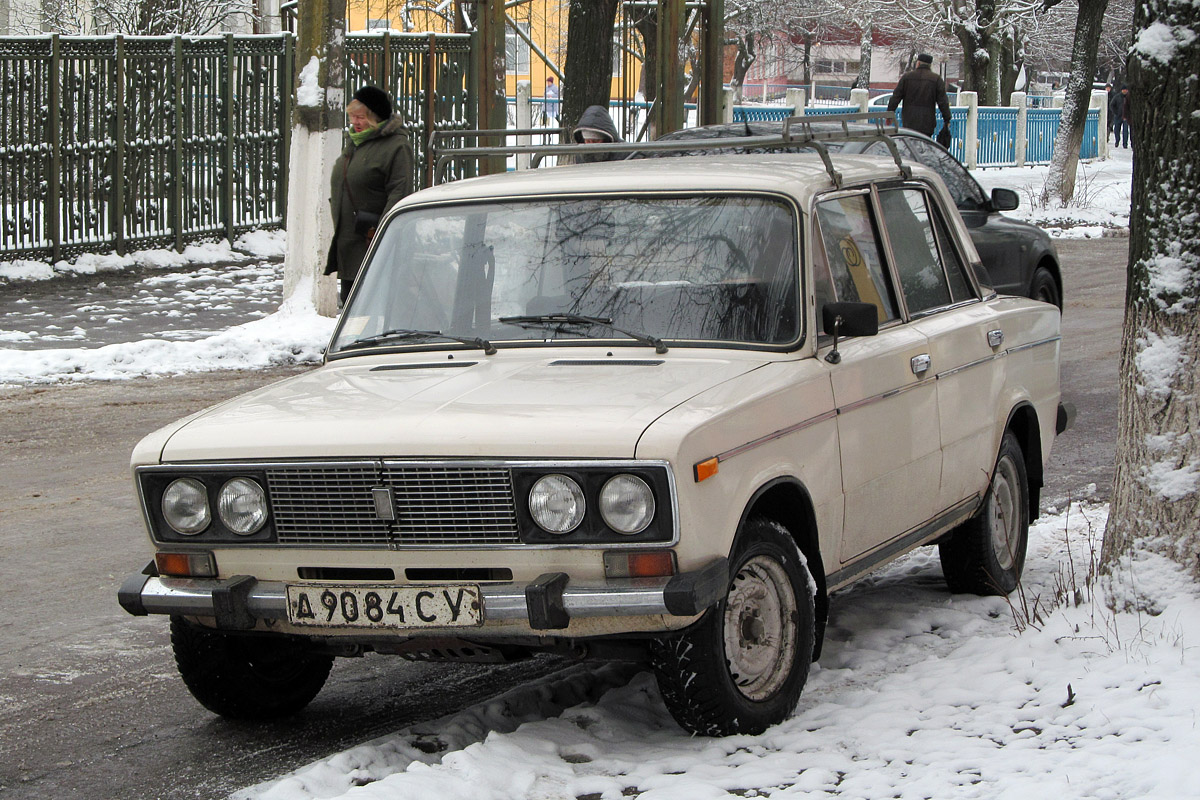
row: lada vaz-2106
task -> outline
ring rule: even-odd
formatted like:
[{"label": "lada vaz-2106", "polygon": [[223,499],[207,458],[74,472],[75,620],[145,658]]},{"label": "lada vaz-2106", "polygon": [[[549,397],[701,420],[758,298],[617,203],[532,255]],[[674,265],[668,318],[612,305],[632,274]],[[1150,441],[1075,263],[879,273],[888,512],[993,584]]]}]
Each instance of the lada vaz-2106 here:
[{"label": "lada vaz-2106", "polygon": [[406,198],[384,221],[320,367],[185,418],[146,437],[132,455],[135,482],[155,552],[153,562],[121,586],[120,603],[133,614],[168,614],[179,672],[199,703],[228,718],[267,719],[296,712],[319,693],[335,657],[377,652],[422,659],[501,661],[543,652],[645,660],[655,671],[666,707],[687,731],[713,735],[758,732],[791,714],[821,646],[832,592],[918,546],[937,544],[948,585],[955,592],[1008,594],[1020,580],[1029,526],[1054,438],[1070,421],[1059,392],[1060,313],[1054,305],[994,293],[947,190],[933,172],[869,156],[833,156],[833,170],[810,152],[631,161],[537,169],[441,185]]}]

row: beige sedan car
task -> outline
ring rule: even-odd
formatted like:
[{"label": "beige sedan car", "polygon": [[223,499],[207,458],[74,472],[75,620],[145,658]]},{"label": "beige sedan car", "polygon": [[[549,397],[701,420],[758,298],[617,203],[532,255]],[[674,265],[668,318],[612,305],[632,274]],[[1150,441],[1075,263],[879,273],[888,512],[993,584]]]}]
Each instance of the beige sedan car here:
[{"label": "beige sedan car", "polygon": [[121,587],[120,602],[132,614],[168,614],[179,671],[197,700],[220,715],[261,720],[297,711],[319,692],[334,658],[372,651],[422,659],[500,661],[548,651],[588,657],[643,659],[655,669],[667,707],[686,730],[713,735],[760,731],[791,714],[820,648],[832,592],[917,546],[937,544],[951,591],[1007,594],[1021,578],[1028,526],[1055,434],[1070,421],[1059,398],[1059,311],[1053,305],[997,294],[976,276],[977,254],[942,182],[929,170],[872,157],[777,153],[610,163],[541,169],[448,184],[411,195],[385,219],[319,368],[190,416],[145,438],[133,453],[133,469],[155,559]]}]

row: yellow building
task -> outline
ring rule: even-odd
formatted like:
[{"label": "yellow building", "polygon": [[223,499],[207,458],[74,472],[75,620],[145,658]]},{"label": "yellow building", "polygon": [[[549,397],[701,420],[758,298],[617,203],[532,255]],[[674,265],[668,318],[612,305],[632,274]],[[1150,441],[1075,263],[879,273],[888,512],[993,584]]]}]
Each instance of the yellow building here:
[{"label": "yellow building", "polygon": [[[544,98],[548,78],[554,78],[555,85],[561,85],[566,46],[568,0],[526,0],[507,9],[509,23],[506,27],[507,95],[515,96],[517,81],[530,80],[533,98]],[[347,32],[354,33],[391,31],[407,33],[453,32],[453,0],[347,0]],[[615,99],[632,99],[637,92],[641,73],[641,62],[627,54],[623,57],[621,35],[614,31],[614,62],[611,97]]]}]

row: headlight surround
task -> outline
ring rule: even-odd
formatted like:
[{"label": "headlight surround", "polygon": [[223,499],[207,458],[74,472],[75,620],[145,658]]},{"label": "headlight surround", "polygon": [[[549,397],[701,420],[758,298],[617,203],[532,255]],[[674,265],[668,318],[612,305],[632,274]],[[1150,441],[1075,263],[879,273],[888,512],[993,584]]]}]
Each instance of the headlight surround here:
[{"label": "headlight surround", "polygon": [[212,518],[206,488],[199,480],[192,478],[180,478],[171,482],[163,493],[161,504],[163,516],[170,527],[178,533],[187,536],[194,536],[208,528]]},{"label": "headlight surround", "polygon": [[629,474],[618,474],[607,480],[600,492],[599,506],[601,515],[607,525],[618,533],[625,535],[635,535],[645,530],[655,516],[655,501],[653,492],[648,484],[639,477]]},{"label": "headlight surround", "polygon": [[217,503],[219,517],[224,526],[238,536],[248,536],[257,532],[265,525],[267,518],[267,505],[265,492],[258,483],[248,478],[238,477],[227,481],[219,492]]},{"label": "headlight surround", "polygon": [[536,481],[530,491],[528,503],[530,514],[537,525],[547,532],[560,535],[569,533],[577,528],[583,521],[586,511],[586,502],[583,490],[576,481],[568,476],[560,474],[550,474],[542,477]]}]

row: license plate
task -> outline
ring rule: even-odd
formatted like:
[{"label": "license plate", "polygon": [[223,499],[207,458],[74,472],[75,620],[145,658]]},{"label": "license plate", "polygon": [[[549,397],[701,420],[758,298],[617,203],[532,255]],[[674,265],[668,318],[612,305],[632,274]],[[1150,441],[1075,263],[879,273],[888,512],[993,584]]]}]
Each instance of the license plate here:
[{"label": "license plate", "polygon": [[478,626],[482,624],[482,604],[479,587],[474,585],[436,586],[398,586],[287,585],[288,619],[292,624],[325,627],[376,628],[422,628]]}]

